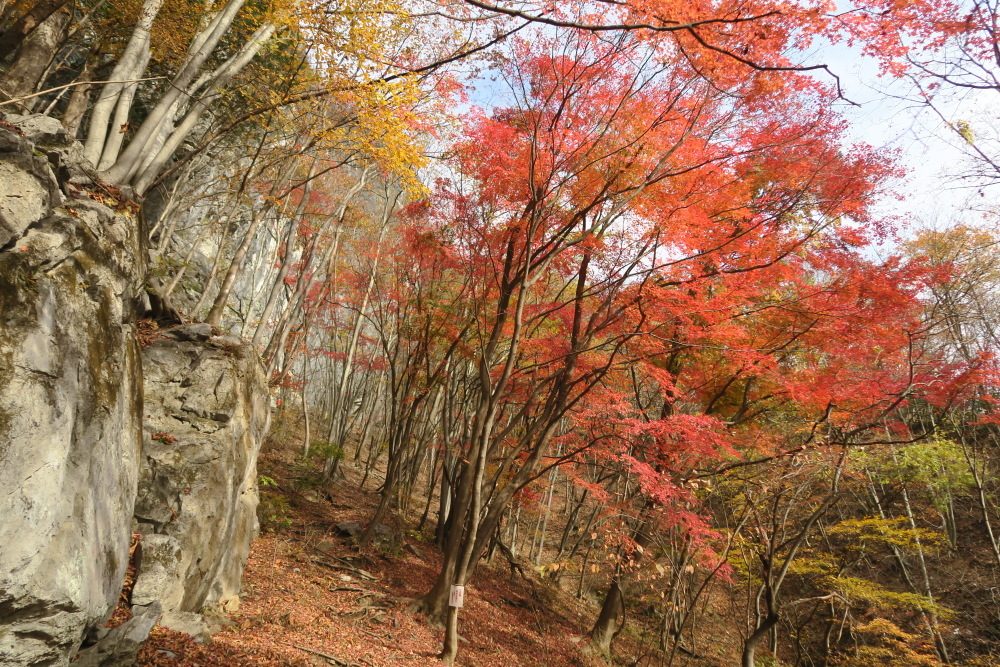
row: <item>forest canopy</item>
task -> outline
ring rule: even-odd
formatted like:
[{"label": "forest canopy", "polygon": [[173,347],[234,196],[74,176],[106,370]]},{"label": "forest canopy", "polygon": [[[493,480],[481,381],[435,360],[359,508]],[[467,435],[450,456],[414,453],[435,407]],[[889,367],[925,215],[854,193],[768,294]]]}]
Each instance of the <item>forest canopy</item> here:
[{"label": "forest canopy", "polygon": [[[791,664],[990,664],[998,620],[982,591],[996,591],[1000,555],[996,400],[1000,259],[994,187],[1000,174],[996,111],[986,123],[950,116],[950,101],[973,92],[979,101],[1000,95],[1000,6],[995,0],[950,2],[621,1],[592,3],[472,0],[370,1],[0,0],[0,113],[56,116],[93,168],[87,180],[139,205],[148,230],[149,292],[169,322],[205,321],[253,344],[283,405],[296,405],[306,421],[300,456],[320,466],[318,484],[337,484],[345,464],[379,472],[379,505],[358,540],[363,550],[389,515],[418,532],[431,525],[443,558],[437,579],[413,609],[446,628],[441,658],[450,665],[459,653],[459,608],[448,604],[451,589],[471,582],[484,559],[531,565],[559,586],[599,597],[590,639],[605,654],[633,609],[641,609],[663,657],[694,644],[705,599],[727,597],[740,627],[743,666],[752,667],[763,650]],[[935,227],[882,214],[906,168],[888,151],[851,140],[842,76],[814,46],[844,44],[871,61],[959,141],[984,204]],[[977,590],[957,594],[946,570],[964,552],[977,554]]]}]

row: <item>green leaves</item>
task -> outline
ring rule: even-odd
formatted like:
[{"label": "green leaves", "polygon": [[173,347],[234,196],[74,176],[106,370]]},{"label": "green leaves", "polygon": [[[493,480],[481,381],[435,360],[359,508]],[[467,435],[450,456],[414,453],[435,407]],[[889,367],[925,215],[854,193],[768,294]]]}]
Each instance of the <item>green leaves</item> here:
[{"label": "green leaves", "polygon": [[874,447],[854,455],[854,464],[865,470],[873,482],[888,484],[903,484],[909,487],[916,485],[923,486],[929,494],[935,507],[941,510],[952,496],[972,488],[975,482],[961,448],[957,443],[942,437],[934,437],[899,448],[882,448]]}]

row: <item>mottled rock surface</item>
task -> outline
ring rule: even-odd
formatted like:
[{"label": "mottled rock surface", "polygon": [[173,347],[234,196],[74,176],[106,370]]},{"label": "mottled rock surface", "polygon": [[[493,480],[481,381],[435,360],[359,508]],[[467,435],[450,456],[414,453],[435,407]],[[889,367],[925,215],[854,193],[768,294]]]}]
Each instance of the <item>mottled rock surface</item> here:
[{"label": "mottled rock surface", "polygon": [[73,663],[73,667],[121,667],[135,664],[139,650],[163,612],[159,603],[155,602],[147,607],[133,606],[133,617],[112,630],[102,629],[95,644],[81,651]]},{"label": "mottled rock surface", "polygon": [[86,634],[103,624],[115,605],[127,565],[141,441],[141,369],[134,324],[134,306],[145,268],[137,218],[124,209],[117,211],[79,192],[80,199],[67,199],[62,189],[71,175],[87,168],[72,168],[80,147],[70,143],[56,120],[31,118],[9,118],[22,132],[0,126],[0,470],[0,665],[63,665],[76,652]]},{"label": "mottled rock surface", "polygon": [[214,334],[207,324],[191,324],[168,329],[143,351],[145,394],[144,455],[135,514],[139,531],[144,534],[133,603],[144,604],[157,599],[164,607],[163,626],[196,625],[189,616],[208,607],[231,607],[238,593],[251,541],[256,533],[257,480],[256,461],[269,421],[268,389],[263,370],[251,349]]}]

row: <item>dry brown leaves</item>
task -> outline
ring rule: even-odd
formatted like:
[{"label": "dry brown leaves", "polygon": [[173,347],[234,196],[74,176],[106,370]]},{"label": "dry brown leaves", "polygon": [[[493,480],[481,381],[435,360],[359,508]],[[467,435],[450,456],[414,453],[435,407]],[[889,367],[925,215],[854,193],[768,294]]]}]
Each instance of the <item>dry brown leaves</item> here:
[{"label": "dry brown leaves", "polygon": [[[210,645],[199,645],[183,635],[156,627],[140,654],[139,665],[171,667],[202,667],[210,665],[353,665],[373,667],[435,664],[443,634],[407,609],[411,600],[431,588],[441,559],[433,545],[409,539],[415,548],[397,548],[388,553],[374,550],[360,555],[350,542],[336,536],[332,526],[344,520],[366,521],[371,515],[376,495],[359,492],[350,482],[343,482],[317,502],[289,491],[292,528],[263,535],[254,542],[244,576],[242,605]],[[460,617],[461,646],[458,664],[491,667],[588,665],[600,664],[580,650],[587,644],[581,638],[595,614],[561,592],[548,589],[540,601],[524,580],[512,580],[505,565],[497,569],[484,565],[467,591],[466,604]],[[272,461],[261,470],[278,479],[287,461]],[[281,489],[293,485],[279,478]]]}]

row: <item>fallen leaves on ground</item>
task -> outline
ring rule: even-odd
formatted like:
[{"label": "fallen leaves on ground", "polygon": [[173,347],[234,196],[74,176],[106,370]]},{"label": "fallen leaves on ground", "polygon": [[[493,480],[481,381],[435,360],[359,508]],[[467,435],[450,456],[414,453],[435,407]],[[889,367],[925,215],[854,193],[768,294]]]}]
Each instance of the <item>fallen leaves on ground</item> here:
[{"label": "fallen leaves on ground", "polygon": [[[335,525],[346,520],[367,521],[376,494],[364,494],[347,480],[324,493],[325,499],[310,500],[307,495],[289,492],[290,527],[261,535],[253,544],[244,575],[241,605],[207,646],[178,633],[157,626],[139,654],[140,666],[203,667],[211,665],[352,665],[373,667],[434,664],[444,634],[408,610],[411,601],[432,587],[441,559],[434,545],[409,534],[397,548],[359,552],[350,540],[337,536]],[[491,667],[591,665],[602,664],[584,652],[587,643],[581,640],[595,612],[562,591],[511,576],[506,565],[495,568],[484,563],[466,594],[466,605],[460,616],[461,645],[458,664]]]}]

